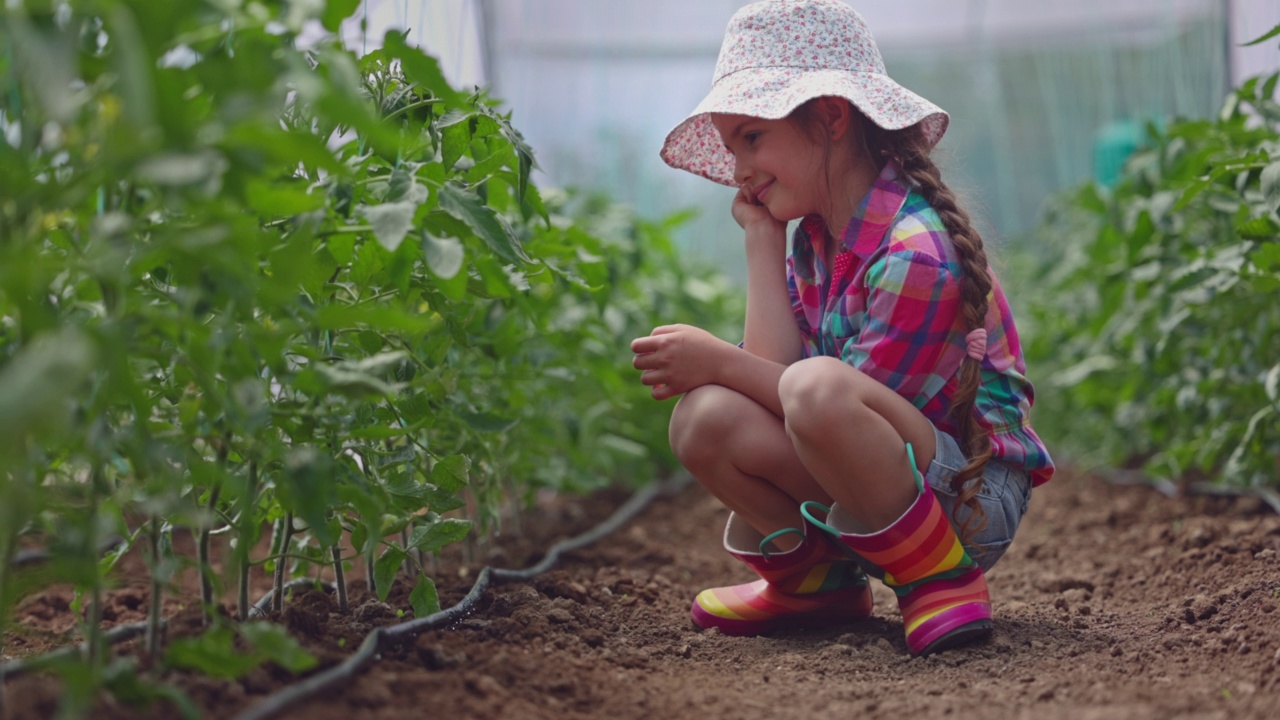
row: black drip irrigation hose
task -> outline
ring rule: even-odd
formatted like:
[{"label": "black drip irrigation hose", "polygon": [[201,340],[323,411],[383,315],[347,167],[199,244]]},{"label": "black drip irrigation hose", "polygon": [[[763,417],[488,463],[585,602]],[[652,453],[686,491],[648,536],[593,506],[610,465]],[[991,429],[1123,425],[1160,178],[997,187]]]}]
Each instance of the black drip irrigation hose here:
[{"label": "black drip irrigation hose", "polygon": [[391,626],[374,628],[364,639],[358,649],[343,662],[281,690],[235,716],[233,720],[265,720],[276,716],[292,706],[332,687],[335,683],[352,679],[385,651],[412,639],[426,630],[451,623],[468,615],[493,582],[529,580],[551,569],[563,555],[591,544],[614,532],[638,515],[658,496],[675,494],[689,483],[687,475],[670,480],[652,483],[634,494],[605,521],[591,530],[553,545],[539,563],[522,570],[483,568],[469,592],[459,603],[432,615]]},{"label": "black drip irrigation hose", "polygon": [[[334,583],[313,578],[299,578],[285,583],[281,591],[284,594],[301,587],[310,587],[323,589],[327,591],[337,591]],[[275,594],[274,588],[262,596],[259,600],[250,607],[248,614],[248,618],[260,618],[267,617],[270,612],[270,605]]]},{"label": "black drip irrigation hose", "polygon": [[[69,659],[87,651],[88,647],[87,641],[75,645],[65,647],[31,658],[13,660],[0,665],[0,683],[33,671],[37,671],[51,664],[64,659]],[[108,645],[125,641],[144,634],[149,624],[145,621],[117,626],[103,632],[102,641]],[[159,624],[162,631],[165,627],[167,622],[163,618]]]}]

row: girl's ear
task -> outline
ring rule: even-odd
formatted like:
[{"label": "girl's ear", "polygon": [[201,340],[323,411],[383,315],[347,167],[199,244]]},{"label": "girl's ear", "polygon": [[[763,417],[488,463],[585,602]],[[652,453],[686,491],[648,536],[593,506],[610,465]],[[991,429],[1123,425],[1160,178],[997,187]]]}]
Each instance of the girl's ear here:
[{"label": "girl's ear", "polygon": [[816,110],[830,134],[832,141],[839,141],[847,137],[855,122],[855,117],[851,103],[847,99],[830,96],[818,97]]}]

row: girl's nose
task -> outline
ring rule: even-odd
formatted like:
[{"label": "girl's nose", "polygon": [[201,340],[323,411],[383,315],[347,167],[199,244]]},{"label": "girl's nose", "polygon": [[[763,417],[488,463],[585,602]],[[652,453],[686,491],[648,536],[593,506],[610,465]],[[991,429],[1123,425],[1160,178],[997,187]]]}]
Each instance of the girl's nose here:
[{"label": "girl's nose", "polygon": [[740,186],[746,184],[750,177],[750,172],[741,157],[735,156],[734,161],[734,179],[736,184]]}]

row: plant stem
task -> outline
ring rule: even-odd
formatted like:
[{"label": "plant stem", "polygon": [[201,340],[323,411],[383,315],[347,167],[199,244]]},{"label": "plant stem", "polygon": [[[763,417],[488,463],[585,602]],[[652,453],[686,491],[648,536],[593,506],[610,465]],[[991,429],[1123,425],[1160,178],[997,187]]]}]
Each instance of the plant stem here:
[{"label": "plant stem", "polygon": [[246,541],[247,535],[244,531],[248,524],[256,521],[252,512],[256,497],[256,492],[259,478],[257,460],[250,460],[249,467],[248,485],[243,502],[243,508],[241,514],[242,527],[238,533],[238,540],[236,554],[236,560],[239,566],[238,596],[237,607],[238,619],[242,622],[247,621],[250,607],[249,598],[249,588],[251,564],[248,559],[251,549]]},{"label": "plant stem", "polygon": [[[212,580],[213,573],[209,550],[212,522],[201,527],[197,548],[197,568],[200,579],[203,626],[208,627],[212,622],[212,610],[215,601]],[[207,506],[211,516],[216,516],[222,485],[222,479],[220,476],[211,487]],[[225,473],[229,452],[231,433],[226,433],[218,447],[217,458],[219,469]]]},{"label": "plant stem", "polygon": [[158,516],[152,515],[149,524],[149,542],[152,561],[150,605],[148,611],[147,625],[145,636],[145,646],[147,654],[154,660],[158,657],[160,640],[160,622],[163,599],[163,584],[160,579],[159,573],[162,562],[161,551],[161,522]]},{"label": "plant stem", "polygon": [[[207,627],[212,623],[211,609],[214,603],[214,591],[211,579],[212,572],[209,549],[210,541],[210,526],[205,525],[200,530],[197,548],[197,568],[200,579],[203,625]],[[211,489],[207,508],[214,510],[218,504],[221,488],[220,483]]]},{"label": "plant stem", "polygon": [[339,607],[340,612],[345,615],[349,613],[349,602],[343,567],[343,561],[339,547],[336,543],[332,548],[333,562]]},{"label": "plant stem", "polygon": [[401,570],[407,576],[412,577],[414,573],[412,562],[409,552],[409,535],[407,527],[400,532],[403,550],[405,550],[405,558],[402,562]]},{"label": "plant stem", "polygon": [[[6,585],[17,542],[17,523],[5,523],[9,530],[3,538],[3,546],[0,546],[0,601],[4,596]],[[8,704],[6,699],[4,678],[0,675],[0,720],[8,720],[9,716]],[[4,610],[5,615],[0,615],[0,657],[4,656],[4,626],[7,620],[8,609],[7,604],[0,603],[0,609]],[[6,520],[12,519],[6,516]]]},{"label": "plant stem", "polygon": [[[91,596],[84,634],[86,638],[86,659],[90,665],[93,684],[96,688],[101,674],[101,665],[102,647],[100,626],[102,614],[102,584],[98,564],[94,562],[95,568],[90,588]],[[86,546],[86,552],[96,553],[99,504],[99,490],[105,483],[101,465],[95,464],[91,473],[89,493],[88,518],[89,537]]]},{"label": "plant stem", "polygon": [[[282,610],[287,560],[282,557],[276,564],[273,588],[272,610],[277,613]],[[293,514],[289,512],[281,522],[279,533],[281,554],[287,551],[293,530]]]}]

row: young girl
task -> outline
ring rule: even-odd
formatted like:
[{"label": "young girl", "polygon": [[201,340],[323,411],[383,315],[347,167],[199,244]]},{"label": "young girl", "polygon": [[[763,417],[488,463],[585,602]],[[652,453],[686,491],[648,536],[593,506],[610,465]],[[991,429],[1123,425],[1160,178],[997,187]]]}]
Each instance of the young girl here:
[{"label": "young girl", "polygon": [[[661,154],[666,163],[738,189],[731,212],[745,233],[749,291],[744,342],[737,347],[691,326],[664,326],[631,343],[642,381],[659,401],[681,395],[670,424],[670,443],[682,464],[732,511],[725,530],[724,547],[760,576],[754,583],[704,590],[693,602],[694,623],[730,634],[757,634],[780,626],[848,623],[872,614],[868,572],[896,591],[910,652],[921,656],[989,634],[991,610],[984,573],[1003,555],[1028,504],[1031,487],[1049,481],[1054,466],[1028,420],[1032,397],[1010,308],[989,268],[982,241],[927,154],[947,130],[947,114],[891,80],[862,17],[837,0],[771,0],[744,7],[729,22],[709,95],[668,135]],[[788,252],[785,222],[799,219]]]}]

